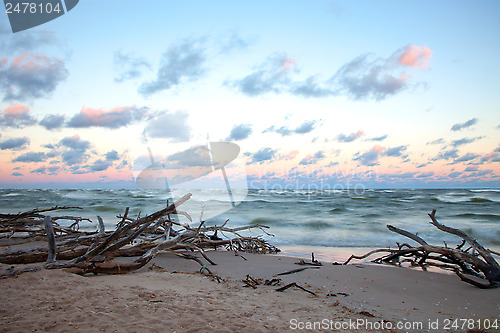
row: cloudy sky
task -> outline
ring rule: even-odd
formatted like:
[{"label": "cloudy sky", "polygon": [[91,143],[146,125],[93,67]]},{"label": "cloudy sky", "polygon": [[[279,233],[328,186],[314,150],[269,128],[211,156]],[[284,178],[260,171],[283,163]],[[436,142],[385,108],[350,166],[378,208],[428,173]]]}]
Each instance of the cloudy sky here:
[{"label": "cloudy sky", "polygon": [[0,187],[135,187],[133,173],[152,146],[155,158],[168,160],[168,156],[214,141],[232,141],[240,147],[238,166],[243,166],[250,187],[287,188],[313,186],[325,188],[366,187],[500,187],[500,38],[500,1],[329,1],[325,0],[181,1],[82,0],[72,11],[39,27],[12,34],[6,13],[0,13]]}]

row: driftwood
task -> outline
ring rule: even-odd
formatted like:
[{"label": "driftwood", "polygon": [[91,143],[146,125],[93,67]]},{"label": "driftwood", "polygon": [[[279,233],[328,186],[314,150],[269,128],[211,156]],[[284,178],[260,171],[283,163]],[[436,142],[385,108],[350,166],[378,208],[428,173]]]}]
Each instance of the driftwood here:
[{"label": "driftwood", "polygon": [[309,293],[314,296],[316,296],[317,295],[313,292],[299,285],[295,282],[293,282],[277,289],[275,289],[275,291],[282,292],[288,289],[289,288],[294,286],[304,291]]},{"label": "driftwood", "polygon": [[301,268],[295,269],[281,273],[276,274],[276,276],[279,276],[292,274],[300,272],[305,270],[309,268],[319,269],[319,267],[305,267]]},{"label": "driftwood", "polygon": [[[424,270],[431,266],[453,271],[459,276],[462,281],[483,289],[500,287],[500,266],[497,261],[493,258],[492,253],[496,253],[485,248],[474,239],[461,230],[446,226],[438,222],[435,216],[437,210],[433,210],[429,215],[431,219],[431,224],[435,226],[440,230],[462,238],[462,243],[455,248],[450,248],[445,242],[445,246],[436,246],[428,244],[425,240],[418,236],[405,230],[397,228],[391,225],[386,225],[389,230],[411,239],[421,246],[414,247],[408,244],[398,244],[398,249],[377,249],[369,252],[361,256],[352,255],[343,265],[347,264],[353,259],[364,259],[376,253],[390,253],[374,260],[372,262],[396,265],[407,263],[413,266],[419,266]],[[470,246],[466,250],[463,249],[466,243]]]},{"label": "driftwood", "polygon": [[309,263],[307,260],[301,259],[296,263],[294,264],[301,265],[320,266],[322,266],[322,263],[315,259],[314,254],[315,253],[311,253],[311,260]]},{"label": "driftwood", "polygon": [[[66,216],[52,217],[43,215],[43,213],[66,209],[82,209],[78,207],[57,207],[33,210],[17,214],[0,214],[0,263],[11,264],[21,264],[45,262],[45,269],[64,268],[79,274],[94,273],[119,274],[137,270],[145,265],[161,252],[171,252],[184,258],[197,261],[202,267],[201,272],[213,278],[218,278],[196,257],[178,250],[198,252],[209,264],[216,265],[204,251],[224,246],[226,250],[259,253],[275,253],[280,251],[260,237],[245,237],[239,234],[243,231],[256,228],[264,232],[267,226],[257,225],[230,228],[226,226],[228,220],[221,226],[212,226],[204,227],[204,221],[200,221],[199,227],[192,227],[188,224],[175,221],[170,218],[171,214],[183,215],[191,222],[191,217],[177,208],[191,198],[191,194],[187,194],[176,202],[150,215],[134,218],[130,217],[128,206],[113,232],[106,231],[102,219],[98,217],[98,226],[95,232],[79,231],[79,223],[83,221],[92,221],[79,217]],[[121,257],[135,257],[132,261],[114,260]],[[59,220],[72,221],[69,226],[60,225]],[[12,249],[13,244],[18,249]]]}]

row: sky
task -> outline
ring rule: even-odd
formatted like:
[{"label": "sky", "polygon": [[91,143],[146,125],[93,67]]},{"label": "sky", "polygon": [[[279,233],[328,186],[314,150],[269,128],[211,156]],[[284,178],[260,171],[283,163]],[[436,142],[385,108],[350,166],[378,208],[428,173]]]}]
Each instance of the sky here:
[{"label": "sky", "polygon": [[[250,188],[293,189],[500,187],[500,38],[500,1],[329,1],[325,0],[181,1],[82,0],[70,12],[37,27],[12,34],[6,13],[0,12],[0,188],[138,188],[137,178],[152,162],[174,165],[192,175],[216,178],[226,171],[231,181]],[[240,151],[211,172],[194,172],[196,158],[189,155],[212,142],[234,142]],[[181,175],[171,175],[171,183],[182,182]]]}]

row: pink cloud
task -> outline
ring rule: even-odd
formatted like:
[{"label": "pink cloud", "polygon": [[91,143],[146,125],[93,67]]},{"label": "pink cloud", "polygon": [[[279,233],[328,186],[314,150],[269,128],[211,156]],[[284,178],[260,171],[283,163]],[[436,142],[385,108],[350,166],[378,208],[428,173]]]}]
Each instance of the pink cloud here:
[{"label": "pink cloud", "polygon": [[424,69],[429,68],[429,63],[432,59],[432,55],[434,52],[427,47],[418,46],[412,45],[408,45],[403,52],[399,57],[399,64],[405,66]]},{"label": "pink cloud", "polygon": [[293,159],[298,155],[299,151],[297,150],[294,150],[282,156],[285,157],[287,159]]},{"label": "pink cloud", "polygon": [[3,114],[0,114],[0,126],[17,127],[21,127],[25,126],[34,125],[36,121],[30,114],[30,110],[28,106],[20,104],[13,104],[4,109]]},{"label": "pink cloud", "polygon": [[282,69],[285,70],[291,69],[291,68],[295,66],[296,60],[287,56],[285,56],[282,60],[283,62]]},{"label": "pink cloud", "polygon": [[13,59],[11,63],[11,70],[21,73],[29,74],[38,73],[36,74],[44,73],[52,71],[54,67],[62,65],[62,61],[55,57],[51,58],[41,54],[35,54],[25,53]]},{"label": "pink cloud", "polygon": [[340,134],[337,136],[337,140],[340,142],[351,142],[357,139],[363,135],[364,135],[364,131],[362,130],[358,130],[357,132],[353,133],[349,134],[351,135]]},{"label": "pink cloud", "polygon": [[144,108],[138,108],[134,106],[126,106],[122,107],[117,107],[107,110],[100,108],[95,109],[83,107],[79,114],[75,115],[68,123],[68,127],[90,127],[94,126],[98,127],[117,128],[128,125],[134,121],[142,119],[146,114],[147,110]]},{"label": "pink cloud", "polygon": [[4,80],[0,81],[0,87],[6,101],[13,100],[25,101],[30,99],[43,97],[49,94],[55,90],[58,84],[68,76],[68,72],[62,60],[55,57],[48,57],[42,54],[23,53],[23,54],[13,59],[8,67],[3,65],[7,64],[8,59],[3,57],[0,61],[0,75]]},{"label": "pink cloud", "polygon": [[22,118],[29,114],[29,107],[25,105],[19,104],[12,104],[14,105],[9,105],[4,111],[4,117],[10,120],[13,120],[18,118]]}]

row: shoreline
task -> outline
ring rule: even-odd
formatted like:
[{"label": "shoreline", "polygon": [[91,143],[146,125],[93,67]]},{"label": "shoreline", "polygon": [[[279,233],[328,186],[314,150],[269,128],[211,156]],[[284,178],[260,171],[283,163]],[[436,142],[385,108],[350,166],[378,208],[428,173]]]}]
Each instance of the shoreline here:
[{"label": "shoreline", "polygon": [[[335,262],[343,263],[345,261],[352,255],[361,255],[369,252],[369,251],[377,249],[377,247],[361,247],[357,246],[349,247],[334,247],[320,246],[298,245],[284,245],[278,247],[282,251],[276,255],[279,255],[304,259],[311,259],[311,253],[314,253],[315,258],[320,261]],[[355,263],[370,263],[372,259],[376,258],[376,254],[370,257],[360,260],[356,260]]]},{"label": "shoreline", "polygon": [[[161,254],[140,270],[122,275],[79,276],[60,270],[43,270],[0,280],[2,291],[0,310],[1,318],[0,332],[29,331],[70,331],[145,332],[164,331],[191,332],[208,330],[222,332],[239,331],[243,332],[290,331],[312,323],[330,323],[341,326],[353,321],[361,324],[355,330],[332,327],[316,327],[328,331],[347,332],[404,332],[436,331],[429,325],[439,323],[439,332],[446,331],[444,325],[452,319],[469,319],[482,324],[497,319],[500,308],[500,289],[482,290],[462,282],[454,275],[425,272],[404,268],[358,263],[340,266],[324,261],[320,268],[312,268],[286,275],[276,274],[303,267],[295,264],[299,258],[277,255],[265,255],[219,251],[207,251],[207,255],[218,264],[214,266],[201,259],[210,270],[221,278],[221,283],[199,273],[201,267],[198,263],[169,254]],[[294,282],[313,292],[316,296],[294,287],[276,293],[277,286],[258,285],[255,289],[248,287],[241,281],[247,274],[258,281],[281,278],[281,286]],[[398,322],[410,325],[423,324],[419,329],[395,329]]]}]

